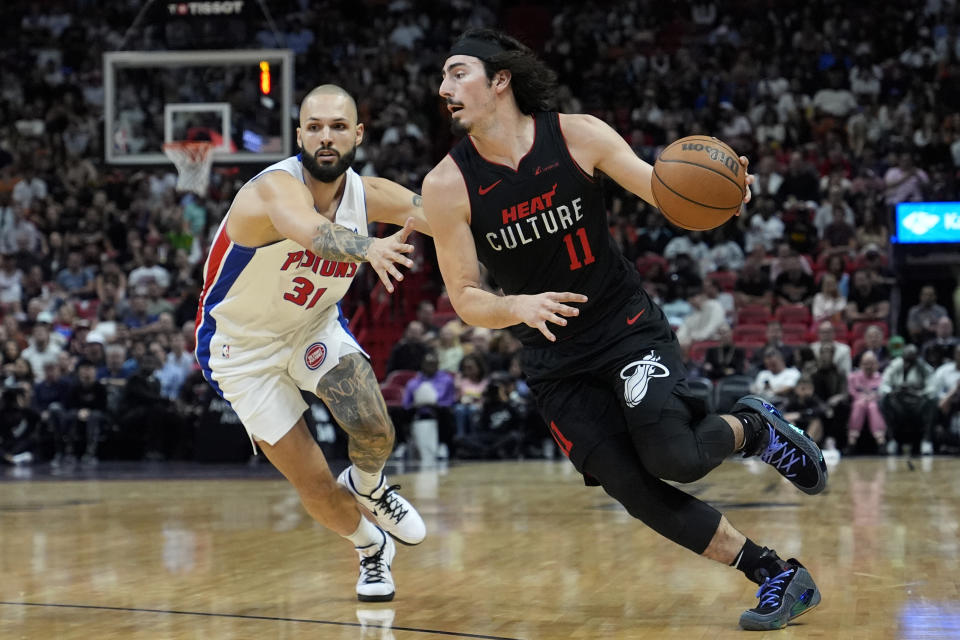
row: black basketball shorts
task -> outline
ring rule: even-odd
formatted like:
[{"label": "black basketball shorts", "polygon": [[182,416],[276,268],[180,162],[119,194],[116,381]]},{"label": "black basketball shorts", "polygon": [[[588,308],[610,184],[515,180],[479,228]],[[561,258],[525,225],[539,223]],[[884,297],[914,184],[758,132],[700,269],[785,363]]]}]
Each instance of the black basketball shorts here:
[{"label": "black basketball shorts", "polygon": [[559,343],[522,350],[521,363],[541,414],[556,442],[578,470],[582,472],[584,460],[596,446],[612,436],[658,422],[671,394],[694,405],[698,402],[688,391],[681,349],[661,309],[642,290],[589,331]]}]

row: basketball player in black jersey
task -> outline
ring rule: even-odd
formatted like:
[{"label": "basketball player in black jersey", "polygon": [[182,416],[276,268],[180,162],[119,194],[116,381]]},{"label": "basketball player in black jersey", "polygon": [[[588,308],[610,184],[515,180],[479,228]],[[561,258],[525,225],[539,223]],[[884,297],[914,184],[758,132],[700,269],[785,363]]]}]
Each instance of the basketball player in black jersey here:
[{"label": "basketball player in black jersey", "polygon": [[[651,169],[612,128],[592,116],[550,112],[556,76],[518,41],[492,30],[473,30],[457,40],[444,64],[440,96],[447,102],[454,128],[468,134],[428,175],[423,184],[423,206],[435,238],[439,264],[452,304],[465,323],[491,328],[509,327],[524,344],[520,359],[541,412],[556,441],[589,484],[599,484],[632,515],[671,540],[709,558],[735,566],[760,586],[758,606],[743,613],[740,624],[749,629],[775,629],[819,603],[820,595],[808,571],[797,560],[781,560],[774,551],[750,541],[713,508],[664,481],[695,482],[736,451],[759,456],[806,493],[820,493],[826,484],[826,468],[817,446],[758,396],[742,397],[730,415],[710,415],[688,391],[679,345],[661,309],[645,293],[636,270],[621,254],[609,234],[601,190],[601,173],[652,204]],[[484,264],[502,292],[494,295],[482,287],[478,261]]]}]

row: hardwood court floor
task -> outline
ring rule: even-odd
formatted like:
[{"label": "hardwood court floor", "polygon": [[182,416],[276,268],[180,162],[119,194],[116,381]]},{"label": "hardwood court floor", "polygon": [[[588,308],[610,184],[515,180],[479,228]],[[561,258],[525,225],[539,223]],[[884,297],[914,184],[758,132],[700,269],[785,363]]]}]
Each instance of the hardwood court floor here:
[{"label": "hardwood court floor", "polygon": [[429,640],[475,638],[515,640],[624,639],[825,638],[829,639],[960,638],[960,530],[960,459],[844,459],[833,471],[827,493],[812,498],[795,490],[764,465],[729,461],[689,489],[725,510],[732,522],[757,540],[806,562],[824,594],[821,606],[781,632],[753,633],[738,630],[739,612],[755,604],[753,587],[735,570],[709,562],[667,542],[634,521],[598,489],[584,488],[566,461],[461,464],[445,470],[392,474],[425,515],[429,537],[419,548],[399,547],[394,566],[398,598],[387,605],[360,605],[354,598],[356,558],[349,544],[311,523],[288,485],[276,475],[250,479],[97,479],[27,479],[0,481],[0,637],[4,639],[302,639]]}]

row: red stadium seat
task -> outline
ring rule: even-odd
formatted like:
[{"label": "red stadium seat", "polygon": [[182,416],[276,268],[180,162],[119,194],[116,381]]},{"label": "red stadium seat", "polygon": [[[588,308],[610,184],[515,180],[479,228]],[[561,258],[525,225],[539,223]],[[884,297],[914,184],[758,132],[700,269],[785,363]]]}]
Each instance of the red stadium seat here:
[{"label": "red stadium seat", "polygon": [[809,324],[800,324],[788,323],[782,325],[783,341],[786,343],[806,343],[809,329]]},{"label": "red stadium seat", "polygon": [[733,292],[737,277],[737,273],[730,271],[716,271],[707,275],[707,279],[714,281],[720,290],[726,292]]},{"label": "red stadium seat", "polygon": [[392,386],[397,386],[403,389],[408,381],[412,378],[417,375],[418,372],[414,370],[403,369],[399,369],[390,372],[384,381],[383,385]]},{"label": "red stadium seat", "polygon": [[669,263],[664,257],[654,254],[646,254],[637,258],[635,263],[637,269],[641,276],[645,276],[650,267],[655,264],[659,264],[661,267],[663,272],[667,272],[669,269]]},{"label": "red stadium seat", "polygon": [[733,342],[739,346],[743,346],[743,343],[758,343],[761,345],[766,342],[766,325],[738,325],[733,330]]},{"label": "red stadium seat", "polygon": [[403,403],[404,388],[402,386],[390,385],[385,384],[381,386],[381,392],[388,407],[401,407]]},{"label": "red stadium seat", "polygon": [[775,318],[782,324],[800,324],[808,326],[812,319],[811,312],[807,306],[802,304],[793,304],[789,305],[782,305],[777,308],[775,314]]},{"label": "red stadium seat", "polygon": [[768,307],[761,305],[744,305],[737,310],[737,325],[755,325],[764,326],[769,323],[772,318],[771,312]]},{"label": "red stadium seat", "polygon": [[689,360],[694,363],[701,364],[704,362],[706,351],[710,348],[719,345],[718,341],[709,340],[707,341],[700,341],[692,343],[689,349]]}]

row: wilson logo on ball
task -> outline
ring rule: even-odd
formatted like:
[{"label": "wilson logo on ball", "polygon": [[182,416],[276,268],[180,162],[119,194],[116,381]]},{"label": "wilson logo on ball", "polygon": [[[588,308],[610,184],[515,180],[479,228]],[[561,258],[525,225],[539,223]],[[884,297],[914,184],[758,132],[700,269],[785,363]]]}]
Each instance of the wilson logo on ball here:
[{"label": "wilson logo on ball", "polygon": [[711,160],[718,162],[723,165],[732,172],[734,176],[738,176],[740,166],[738,158],[732,157],[719,148],[699,143],[686,143],[682,144],[682,151],[705,151]]},{"label": "wilson logo on ball", "polygon": [[309,346],[306,351],[304,358],[306,366],[311,370],[315,370],[321,366],[325,359],[327,350],[324,344],[317,342]]}]

